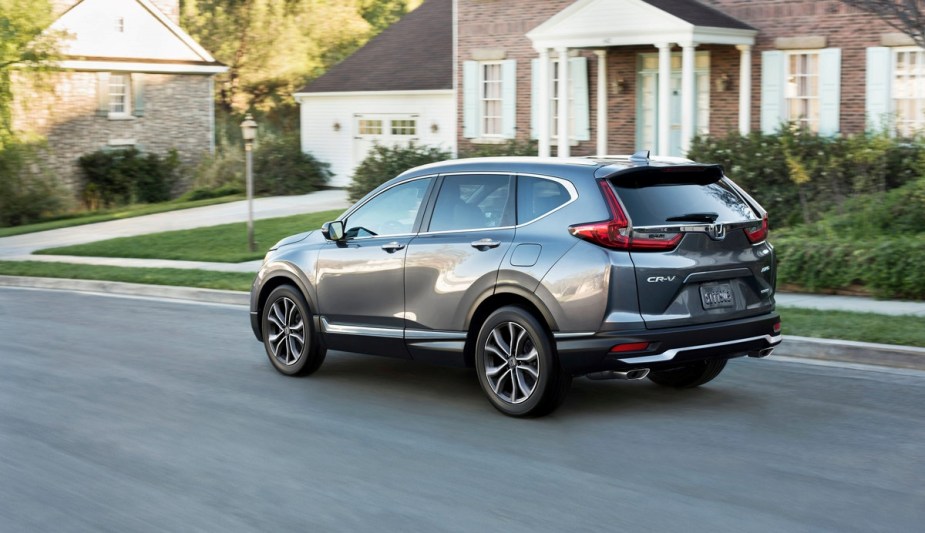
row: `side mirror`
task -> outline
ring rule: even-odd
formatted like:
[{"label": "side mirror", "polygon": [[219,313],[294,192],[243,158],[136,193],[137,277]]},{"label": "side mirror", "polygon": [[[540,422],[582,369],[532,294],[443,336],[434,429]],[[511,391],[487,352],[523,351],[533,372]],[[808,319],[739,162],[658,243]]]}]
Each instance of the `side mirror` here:
[{"label": "side mirror", "polygon": [[321,231],[323,236],[328,240],[335,241],[341,241],[344,237],[344,223],[341,221],[331,221],[322,225]]}]

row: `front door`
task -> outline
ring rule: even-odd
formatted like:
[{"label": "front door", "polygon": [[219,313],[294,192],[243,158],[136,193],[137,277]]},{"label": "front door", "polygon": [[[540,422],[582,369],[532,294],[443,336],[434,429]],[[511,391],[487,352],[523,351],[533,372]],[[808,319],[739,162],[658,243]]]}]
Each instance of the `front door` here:
[{"label": "front door", "polygon": [[[681,109],[682,105],[681,84],[681,54],[672,54],[672,66],[669,110],[670,114],[670,125],[669,144],[667,152],[658,147],[658,123],[659,111],[658,107],[659,89],[658,54],[641,54],[637,88],[637,150],[650,150],[659,155],[682,156],[681,149]],[[694,96],[696,121],[694,133],[703,134],[709,133],[710,71],[710,57],[708,52],[697,52],[695,59],[695,92]]]},{"label": "front door", "polygon": [[407,248],[417,229],[421,207],[434,178],[422,178],[392,187],[366,202],[345,219],[345,241],[329,242],[319,253],[316,284],[322,332],[329,348],[351,351],[363,351],[398,357],[408,357],[403,341],[404,319],[404,271]]}]

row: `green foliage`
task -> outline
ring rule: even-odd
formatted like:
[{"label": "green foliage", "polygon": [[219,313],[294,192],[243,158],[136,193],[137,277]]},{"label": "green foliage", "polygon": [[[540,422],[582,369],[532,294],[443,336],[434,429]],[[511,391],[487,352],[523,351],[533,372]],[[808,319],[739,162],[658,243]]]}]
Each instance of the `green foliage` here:
[{"label": "green foliage", "polygon": [[819,220],[821,214],[834,207],[845,211],[848,199],[861,194],[888,191],[925,174],[925,145],[917,139],[898,139],[883,133],[871,133],[840,137],[822,137],[806,131],[784,128],[778,133],[768,135],[756,132],[745,136],[735,133],[723,138],[699,137],[693,141],[689,157],[698,161],[722,164],[730,177],[745,188],[768,210],[773,227],[785,227]]},{"label": "green foliage", "polygon": [[43,217],[57,212],[67,206],[67,194],[54,178],[52,173],[44,166],[47,148],[44,143],[23,141],[10,137],[0,148],[0,226],[15,226],[37,221]]},{"label": "green foliage", "polygon": [[107,208],[136,202],[149,203],[169,201],[174,186],[178,183],[180,165],[176,151],[171,151],[165,158],[153,153],[144,154],[133,148],[123,150],[103,150],[86,154],[78,159],[84,176],[80,191],[80,197],[86,208],[92,210],[102,207]]},{"label": "green foliage", "polygon": [[421,146],[411,142],[407,145],[395,146],[375,145],[356,169],[348,190],[348,197],[350,201],[357,201],[381,184],[409,169],[418,166],[448,159],[452,157],[450,153],[438,147]]},{"label": "green foliage", "polygon": [[328,164],[319,161],[309,154],[302,152],[299,137],[296,133],[283,136],[271,137],[260,142],[254,153],[254,180],[255,190],[258,194],[279,195],[303,194],[317,190],[323,186],[331,175]]},{"label": "green foliage", "polygon": [[0,149],[7,142],[12,141],[11,103],[13,98],[11,79],[11,69],[15,67],[43,70],[51,68],[51,61],[57,57],[57,42],[62,36],[53,32],[43,32],[52,22],[51,6],[48,0],[0,0]]},{"label": "green foliage", "polygon": [[527,140],[523,141],[512,139],[502,144],[484,144],[472,145],[471,149],[460,151],[459,158],[491,157],[506,156],[536,156],[538,151],[536,140]]}]

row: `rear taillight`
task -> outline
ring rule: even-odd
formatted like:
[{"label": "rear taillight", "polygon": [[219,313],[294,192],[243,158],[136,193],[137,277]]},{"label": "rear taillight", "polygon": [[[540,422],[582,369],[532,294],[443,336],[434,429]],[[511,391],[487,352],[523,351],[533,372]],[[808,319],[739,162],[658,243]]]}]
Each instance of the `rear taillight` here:
[{"label": "rear taillight", "polygon": [[639,342],[635,343],[630,343],[614,345],[610,350],[610,353],[622,353],[643,351],[647,350],[649,346],[649,342]]},{"label": "rear taillight", "polygon": [[751,243],[756,244],[766,240],[768,233],[768,221],[767,214],[765,214],[759,226],[755,228],[745,228],[746,235]]},{"label": "rear taillight", "polygon": [[611,219],[603,221],[573,225],[569,227],[569,232],[574,236],[604,247],[621,250],[646,251],[664,251],[674,249],[680,241],[683,235],[679,233],[651,235],[647,237],[633,236],[629,228],[629,222],[618,202],[614,192],[606,180],[601,180],[599,184],[611,214]]}]

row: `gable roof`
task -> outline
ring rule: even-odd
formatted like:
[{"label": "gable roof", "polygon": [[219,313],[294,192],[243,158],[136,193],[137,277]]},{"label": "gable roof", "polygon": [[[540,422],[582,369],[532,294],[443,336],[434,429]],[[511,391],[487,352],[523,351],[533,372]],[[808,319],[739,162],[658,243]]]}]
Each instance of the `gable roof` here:
[{"label": "gable roof", "polygon": [[754,30],[755,28],[733,17],[726,14],[711,6],[706,5],[696,0],[644,0],[649,4],[696,26],[701,26],[734,29]]},{"label": "gable roof", "polygon": [[191,72],[197,69],[205,73],[216,73],[227,69],[218,62],[188,34],[148,0],[82,0],[65,12],[50,26],[49,30],[66,32],[70,37],[62,42],[61,48],[65,59],[61,64],[66,68],[80,68],[83,63],[95,65],[104,62],[129,62],[136,66],[140,64],[150,64],[154,70],[170,71],[169,65],[183,65],[184,71]]},{"label": "gable roof", "polygon": [[386,29],[353,54],[334,66],[323,75],[296,92],[298,93],[373,91],[407,91],[452,89],[453,47],[453,33],[452,0],[426,0],[423,4]]}]

